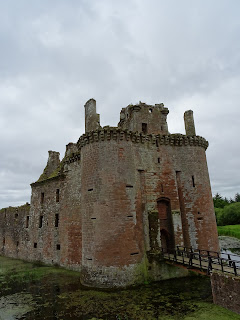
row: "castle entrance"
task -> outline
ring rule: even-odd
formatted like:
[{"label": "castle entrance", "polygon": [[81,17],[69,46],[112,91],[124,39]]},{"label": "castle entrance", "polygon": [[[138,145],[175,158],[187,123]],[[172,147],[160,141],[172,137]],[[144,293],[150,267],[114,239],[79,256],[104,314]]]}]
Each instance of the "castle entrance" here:
[{"label": "castle entrance", "polygon": [[174,232],[173,224],[172,220],[171,205],[170,200],[167,198],[159,198],[157,202],[158,213],[159,217],[160,227],[161,243],[161,247],[167,249],[172,249],[175,247]]}]

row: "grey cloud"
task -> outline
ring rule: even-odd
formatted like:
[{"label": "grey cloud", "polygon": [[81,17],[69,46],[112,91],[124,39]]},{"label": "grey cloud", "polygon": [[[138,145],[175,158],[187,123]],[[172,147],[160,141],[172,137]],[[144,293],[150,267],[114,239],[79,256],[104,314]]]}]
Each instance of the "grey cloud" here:
[{"label": "grey cloud", "polygon": [[108,0],[94,1],[56,0],[35,2],[11,0],[0,3],[0,124],[1,128],[0,143],[1,148],[0,167],[1,190],[0,197],[0,207],[19,204],[29,201],[30,193],[29,184],[38,178],[46,163],[48,149],[59,151],[63,157],[66,144],[70,141],[75,142],[84,131],[84,103],[91,97],[96,99],[102,125],[116,125],[119,120],[119,113],[122,107],[140,100],[150,103],[164,102],[169,109],[169,131],[184,133],[183,114],[186,109],[194,109],[197,133],[207,138],[210,144],[207,154],[212,185],[214,193],[219,192],[226,196],[233,196],[240,188],[237,161],[240,155],[236,143],[239,132],[238,120],[240,111],[238,107],[240,79],[239,36],[240,31],[239,16],[240,2],[235,0],[229,2],[222,0],[205,1],[175,0],[127,1],[115,2]]}]

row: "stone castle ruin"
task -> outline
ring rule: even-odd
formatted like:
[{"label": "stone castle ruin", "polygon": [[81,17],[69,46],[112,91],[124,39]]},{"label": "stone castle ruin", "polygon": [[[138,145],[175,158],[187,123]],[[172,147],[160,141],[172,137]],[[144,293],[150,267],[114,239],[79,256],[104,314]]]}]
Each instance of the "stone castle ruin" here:
[{"label": "stone castle ruin", "polygon": [[162,278],[163,269],[161,264],[151,258],[161,252],[161,248],[171,248],[182,246],[215,251],[219,250],[216,224],[205,152],[209,143],[203,138],[196,135],[192,110],[186,111],[184,115],[186,135],[168,133],[167,116],[169,111],[163,104],[149,105],[141,103],[121,109],[119,127],[100,126],[100,116],[96,112],[96,100],[90,99],[85,105],[85,132],[76,143],[68,143],[64,158],[60,161],[58,152],[50,151],[47,164],[40,178],[31,185],[32,189],[31,204],[16,208],[1,209],[0,232],[1,255],[33,261],[41,261],[48,264],[56,264],[71,269],[81,271],[81,282],[88,286],[102,287],[125,286],[143,282],[147,279],[157,280]]}]

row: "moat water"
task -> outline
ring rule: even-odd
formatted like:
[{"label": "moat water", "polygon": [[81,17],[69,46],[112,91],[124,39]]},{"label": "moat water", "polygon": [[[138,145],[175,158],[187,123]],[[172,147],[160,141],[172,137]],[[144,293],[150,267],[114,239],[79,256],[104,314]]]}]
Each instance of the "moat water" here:
[{"label": "moat water", "polygon": [[213,304],[212,301],[210,281],[208,276],[195,275],[185,278],[164,281],[123,290],[94,290],[80,286],[79,273],[68,271],[62,268],[52,267],[25,262],[4,257],[0,257],[0,320],[7,320],[23,319],[34,320],[42,319],[61,320],[79,319],[88,320],[104,319],[126,320],[180,319],[189,320],[200,319],[204,320],[209,319],[213,320],[236,319],[240,320],[240,316]]}]

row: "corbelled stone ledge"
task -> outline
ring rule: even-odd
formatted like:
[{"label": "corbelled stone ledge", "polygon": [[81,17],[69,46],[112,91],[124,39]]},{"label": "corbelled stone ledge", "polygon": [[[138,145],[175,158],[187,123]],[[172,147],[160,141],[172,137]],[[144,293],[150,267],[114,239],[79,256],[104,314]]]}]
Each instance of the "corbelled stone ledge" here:
[{"label": "corbelled stone ledge", "polygon": [[197,146],[203,147],[206,150],[209,144],[207,140],[202,137],[198,136],[188,136],[181,134],[174,134],[162,135],[148,134],[146,135],[142,133],[134,132],[113,127],[109,127],[101,129],[94,131],[88,132],[80,137],[77,143],[78,148],[80,149],[87,144],[95,142],[111,140],[122,141],[122,140],[131,141],[134,143],[149,143],[163,145],[180,146],[184,145]]}]

